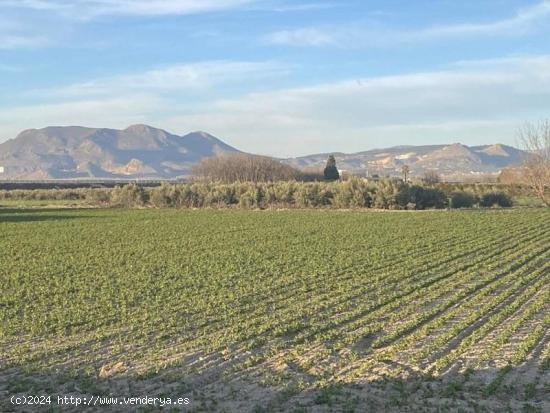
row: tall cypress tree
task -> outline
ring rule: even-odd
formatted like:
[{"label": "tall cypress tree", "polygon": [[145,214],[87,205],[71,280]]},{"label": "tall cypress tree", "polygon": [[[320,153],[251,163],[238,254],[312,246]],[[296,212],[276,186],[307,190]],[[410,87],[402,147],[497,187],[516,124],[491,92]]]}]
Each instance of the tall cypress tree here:
[{"label": "tall cypress tree", "polygon": [[325,180],[334,181],[332,180],[337,180],[340,178],[335,159],[333,155],[330,155],[327,161],[327,162],[326,166],[324,170],[324,174]]}]

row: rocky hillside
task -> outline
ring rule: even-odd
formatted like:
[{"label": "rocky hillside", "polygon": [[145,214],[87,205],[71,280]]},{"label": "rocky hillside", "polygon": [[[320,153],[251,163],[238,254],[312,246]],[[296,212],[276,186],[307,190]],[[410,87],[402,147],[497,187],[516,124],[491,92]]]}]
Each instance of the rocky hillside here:
[{"label": "rocky hillside", "polygon": [[[497,175],[503,168],[519,165],[527,154],[519,149],[500,144],[470,147],[458,143],[449,145],[415,146],[404,146],[366,151],[353,154],[334,153],[339,169],[346,170],[352,173],[386,176],[401,175],[401,168],[405,165],[409,166],[413,176],[421,176],[427,171],[435,171],[447,179],[461,179],[485,175]],[[319,154],[284,160],[289,164],[300,168],[317,169],[324,167],[328,154]]]},{"label": "rocky hillside", "polygon": [[0,145],[0,179],[49,179],[72,178],[175,178],[188,175],[193,165],[201,159],[223,153],[240,152],[213,136],[203,132],[196,132],[183,136],[179,136],[145,125],[133,125],[123,130],[77,127],[51,127],[23,131],[15,138]]}]

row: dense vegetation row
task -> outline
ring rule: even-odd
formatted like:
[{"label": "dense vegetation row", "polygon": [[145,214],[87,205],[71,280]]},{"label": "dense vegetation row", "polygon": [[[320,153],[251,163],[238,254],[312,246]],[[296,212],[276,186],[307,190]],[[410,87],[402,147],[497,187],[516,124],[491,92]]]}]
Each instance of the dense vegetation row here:
[{"label": "dense vegetation row", "polygon": [[508,207],[513,205],[513,196],[521,193],[521,188],[509,186],[471,185],[464,187],[450,184],[432,185],[423,185],[406,183],[399,179],[384,179],[373,181],[353,178],[345,181],[325,182],[311,182],[283,181],[259,183],[246,182],[228,183],[197,182],[185,184],[177,184],[163,183],[160,187],[147,188],[132,184],[110,189],[86,189],[26,190],[0,191],[0,201],[5,200],[73,200],[84,201],[87,205],[120,207],[193,208],[207,207],[274,208],[366,208],[389,209],[425,209],[487,207],[499,206]]}]

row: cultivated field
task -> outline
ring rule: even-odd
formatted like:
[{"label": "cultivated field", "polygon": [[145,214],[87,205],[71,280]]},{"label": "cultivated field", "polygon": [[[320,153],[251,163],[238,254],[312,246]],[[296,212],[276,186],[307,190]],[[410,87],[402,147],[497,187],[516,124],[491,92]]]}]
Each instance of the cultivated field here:
[{"label": "cultivated field", "polygon": [[[267,411],[323,412],[406,411],[550,411],[550,210],[399,212],[176,210],[26,210],[0,210],[0,412],[17,410],[8,401],[13,394],[156,396],[190,397],[191,403],[184,411],[262,412]],[[73,411],[99,411],[81,406]]]}]

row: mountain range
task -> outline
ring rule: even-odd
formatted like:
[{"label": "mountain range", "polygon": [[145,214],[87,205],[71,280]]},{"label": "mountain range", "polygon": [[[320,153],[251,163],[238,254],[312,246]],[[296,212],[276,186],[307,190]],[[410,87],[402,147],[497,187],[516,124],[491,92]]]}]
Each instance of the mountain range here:
[{"label": "mountain range", "polygon": [[16,138],[0,144],[0,179],[53,179],[98,178],[108,179],[123,178],[144,178],[167,179],[188,176],[193,165],[202,159],[224,153],[235,153],[239,151],[206,132],[194,132],[181,137],[147,125],[133,125],[123,130],[100,128],[88,128],[75,126],[65,127],[49,127],[42,129],[32,129],[21,132]]},{"label": "mountain range", "polygon": [[[109,179],[134,179],[139,178],[162,179],[182,178],[191,175],[193,165],[204,158],[226,153],[242,153],[238,150],[206,132],[195,132],[180,136],[146,125],[134,125],[122,130],[103,128],[89,128],[76,126],[30,129],[22,132],[15,138],[0,144],[0,179],[24,179],[29,180],[86,178]],[[526,153],[518,149],[500,144],[470,147],[457,143],[449,145],[407,146],[371,150],[352,154],[334,153],[339,169],[362,175],[399,176],[403,166],[408,165],[413,176],[420,176],[428,171],[434,171],[448,179],[461,179],[485,175],[496,175],[503,169],[520,164]],[[330,154],[326,153],[279,160],[300,169],[311,170],[321,170]]]},{"label": "mountain range", "polygon": [[[484,176],[496,176],[504,169],[520,165],[527,155],[526,152],[510,146],[498,144],[469,147],[459,143],[447,145],[411,146],[401,146],[389,148],[371,150],[352,154],[334,153],[335,158],[339,169],[346,170],[351,173],[384,176],[400,176],[403,165],[408,165],[412,176],[422,176],[429,171],[434,171],[448,180],[454,180],[475,179]],[[288,163],[298,168],[315,170],[324,167],[327,158],[330,154],[326,153],[289,159]]]}]

